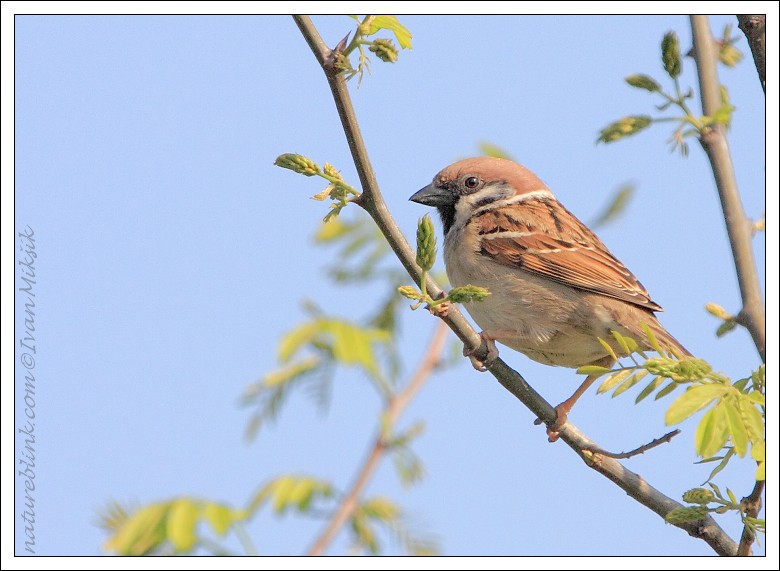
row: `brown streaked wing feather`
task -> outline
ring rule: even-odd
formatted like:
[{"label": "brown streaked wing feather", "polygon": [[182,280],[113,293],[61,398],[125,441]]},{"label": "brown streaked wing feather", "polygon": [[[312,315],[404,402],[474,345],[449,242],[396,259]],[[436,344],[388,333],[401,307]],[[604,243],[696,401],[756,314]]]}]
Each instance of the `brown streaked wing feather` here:
[{"label": "brown streaked wing feather", "polygon": [[[605,295],[655,311],[662,311],[661,307],[651,300],[647,291],[632,273],[611,254],[595,234],[558,203],[541,199],[510,205],[483,212],[475,218],[481,237],[481,253],[502,264],[516,267],[572,287]],[[510,237],[501,237],[503,232],[514,232],[522,235]]]}]

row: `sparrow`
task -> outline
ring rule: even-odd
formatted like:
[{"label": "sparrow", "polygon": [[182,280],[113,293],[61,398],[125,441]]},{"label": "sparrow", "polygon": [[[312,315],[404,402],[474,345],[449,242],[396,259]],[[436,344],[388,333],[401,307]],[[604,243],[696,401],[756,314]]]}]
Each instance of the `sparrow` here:
[{"label": "sparrow", "polygon": [[[613,366],[614,360],[598,339],[609,343],[616,355],[624,354],[610,331],[616,331],[635,340],[642,349],[653,350],[641,325],[649,327],[660,345],[682,356],[691,355],[659,322],[654,313],[662,310],[639,281],[606,247],[590,229],[559,202],[548,187],[530,170],[510,160],[491,157],[476,157],[458,161],[439,172],[430,184],[410,197],[411,201],[437,208],[443,225],[446,273],[453,288],[471,284],[487,288],[491,294],[483,300],[464,304],[468,312],[482,330],[480,334],[489,350],[485,364],[472,359],[478,369],[483,370],[498,356],[495,340],[545,365],[575,368],[587,365]],[[556,440],[574,404],[597,378],[589,375],[571,397],[556,407],[557,418],[546,428],[550,441]]]}]

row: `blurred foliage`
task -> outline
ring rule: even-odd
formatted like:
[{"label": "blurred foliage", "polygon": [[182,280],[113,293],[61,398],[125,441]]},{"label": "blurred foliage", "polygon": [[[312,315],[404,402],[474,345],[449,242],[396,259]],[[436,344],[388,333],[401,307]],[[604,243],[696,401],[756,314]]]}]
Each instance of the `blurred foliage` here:
[{"label": "blurred foliage", "polygon": [[[384,287],[387,294],[377,296],[363,319],[330,316],[308,299],[302,306],[307,318],[282,336],[277,347],[278,367],[247,387],[242,399],[243,405],[254,409],[247,426],[247,436],[254,437],[265,422],[276,420],[290,395],[298,389],[306,388],[320,406],[326,405],[339,374],[349,369],[358,371],[377,391],[383,406],[400,390],[399,310],[405,309],[396,290],[405,273],[397,268],[386,241],[371,220],[361,215],[352,220],[334,217],[320,226],[313,241],[316,245],[334,250],[334,261],[327,265],[327,277],[343,286],[377,283]],[[235,507],[209,500],[185,496],[133,508],[116,503],[109,504],[101,513],[101,525],[111,534],[104,547],[108,552],[125,555],[149,555],[198,554],[235,555],[222,544],[228,535],[234,535],[243,546],[246,554],[257,552],[246,531],[246,526],[266,505],[277,517],[288,514],[319,519],[335,510],[344,494],[332,483],[313,476],[283,474],[266,482],[245,506]],[[417,526],[411,526],[402,508],[390,499],[383,497],[362,498],[346,527],[351,536],[352,551],[376,555],[383,550],[382,536],[386,535],[409,554],[432,555],[438,552],[436,539]],[[424,466],[411,447],[424,430],[423,421],[412,422],[406,429],[389,424],[386,410],[379,416],[378,427],[383,450],[391,456],[399,479],[404,486],[413,485],[424,476]],[[307,161],[305,168],[316,171]]]},{"label": "blurred foliage", "polygon": [[623,214],[634,195],[635,191],[635,186],[631,184],[624,184],[617,189],[611,198],[610,201],[600,214],[596,216],[590,224],[591,228],[596,229],[613,222]]}]

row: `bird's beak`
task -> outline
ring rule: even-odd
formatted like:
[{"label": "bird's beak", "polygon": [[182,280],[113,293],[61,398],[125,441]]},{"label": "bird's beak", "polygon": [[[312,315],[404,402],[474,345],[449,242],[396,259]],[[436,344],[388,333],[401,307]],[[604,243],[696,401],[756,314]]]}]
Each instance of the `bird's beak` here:
[{"label": "bird's beak", "polygon": [[439,207],[440,206],[452,205],[455,201],[455,196],[447,189],[436,186],[433,183],[421,189],[410,197],[409,200],[418,203],[429,206]]}]

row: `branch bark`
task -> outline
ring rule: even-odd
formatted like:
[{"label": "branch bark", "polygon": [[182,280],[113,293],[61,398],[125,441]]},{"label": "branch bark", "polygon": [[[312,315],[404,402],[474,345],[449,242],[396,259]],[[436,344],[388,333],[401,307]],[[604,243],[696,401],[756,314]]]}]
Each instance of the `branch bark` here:
[{"label": "branch bark", "polygon": [[[714,124],[702,133],[699,140],[710,161],[721,203],[739,284],[743,307],[738,316],[750,333],[762,360],[766,361],[765,336],[765,315],[762,295],[752,248],[752,223],[744,213],[729,149],[724,124]],[[721,106],[720,85],[717,73],[717,54],[715,41],[712,37],[707,17],[702,15],[691,15],[695,59],[698,75],[704,115],[713,116]]]},{"label": "branch bark", "polygon": [[[295,21],[326,75],[361,183],[363,192],[359,205],[372,216],[410,276],[419,284],[421,272],[415,261],[414,253],[390,214],[379,189],[359,128],[345,81],[335,68],[332,52],[323,41],[308,16],[295,15]],[[560,438],[578,454],[588,466],[612,481],[630,496],[662,517],[680,504],[649,485],[641,476],[627,469],[615,460],[591,451],[602,448],[578,431],[574,425],[568,423],[560,430]],[[538,417],[547,423],[554,422],[556,415],[555,409],[532,388],[521,375],[498,357],[488,369],[500,383]],[[717,524],[711,517],[700,520],[677,525],[691,535],[706,541],[718,555],[736,555],[738,546]],[[476,332],[456,307],[451,307],[446,316],[441,317],[466,346],[475,350],[475,356],[481,360],[487,358],[487,349]],[[429,275],[426,290],[435,298],[443,291]]]},{"label": "branch bark", "polygon": [[[762,496],[765,485],[765,481],[756,481],[753,489],[750,495],[742,499],[742,504],[745,510],[745,515],[752,518],[756,518],[761,510],[762,504]],[[752,545],[755,540],[755,535],[752,529],[745,525],[738,548],[738,555],[743,556],[748,556],[752,555]]]},{"label": "branch bark", "polygon": [[[380,462],[387,451],[386,433],[381,428],[374,440],[374,443],[366,459],[358,472],[352,485],[330,518],[320,535],[309,550],[307,555],[314,556],[322,555],[342,528],[350,519],[359,505],[360,497],[373,476]],[[394,425],[410,402],[427,380],[441,359],[446,338],[447,327],[441,322],[436,329],[423,359],[414,375],[402,391],[390,399],[386,411],[386,421],[390,427]]]},{"label": "branch bark", "polygon": [[739,27],[745,35],[750,46],[754,61],[764,93],[766,93],[766,47],[765,43],[766,25],[766,14],[748,15],[738,14]]}]

